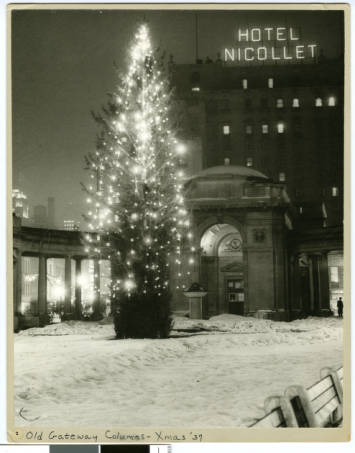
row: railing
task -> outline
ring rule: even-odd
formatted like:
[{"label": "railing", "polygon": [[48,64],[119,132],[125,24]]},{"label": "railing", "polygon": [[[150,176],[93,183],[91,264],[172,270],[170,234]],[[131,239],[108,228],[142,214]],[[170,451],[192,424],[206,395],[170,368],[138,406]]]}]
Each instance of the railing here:
[{"label": "railing", "polygon": [[287,388],[283,396],[273,396],[266,399],[264,405],[266,415],[248,427],[262,428],[297,427],[335,427],[341,425],[343,414],[343,366],[337,370],[329,368],[325,368],[321,370],[321,379],[316,383],[307,389],[305,389],[301,386],[291,386]]}]

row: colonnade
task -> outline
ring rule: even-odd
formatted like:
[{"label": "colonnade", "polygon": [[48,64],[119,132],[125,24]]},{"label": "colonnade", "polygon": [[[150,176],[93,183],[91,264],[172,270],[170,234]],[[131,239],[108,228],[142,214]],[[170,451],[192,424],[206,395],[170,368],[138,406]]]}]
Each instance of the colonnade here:
[{"label": "colonnade", "polygon": [[[25,251],[20,249],[14,249],[13,272],[13,279],[14,285],[13,289],[14,301],[14,313],[21,313],[21,309],[23,286],[23,274],[22,257],[38,257],[38,296],[35,311],[31,314],[39,317],[42,324],[48,316],[47,283],[48,270],[47,261],[52,258],[61,258],[65,260],[64,273],[64,285],[65,289],[64,300],[64,313],[67,318],[73,318],[80,319],[82,315],[82,285],[80,279],[82,272],[82,261],[86,259],[93,260],[94,270],[94,289],[93,312],[100,313],[100,264],[98,258],[66,254],[65,255],[37,253]],[[72,260],[75,260],[75,279],[74,304],[72,304],[72,289],[73,279]]]},{"label": "colonnade", "polygon": [[308,251],[299,253],[291,257],[290,276],[290,295],[291,309],[309,314],[325,314],[330,313],[330,286],[329,275],[328,254],[334,252],[333,250],[326,250],[312,251]]}]

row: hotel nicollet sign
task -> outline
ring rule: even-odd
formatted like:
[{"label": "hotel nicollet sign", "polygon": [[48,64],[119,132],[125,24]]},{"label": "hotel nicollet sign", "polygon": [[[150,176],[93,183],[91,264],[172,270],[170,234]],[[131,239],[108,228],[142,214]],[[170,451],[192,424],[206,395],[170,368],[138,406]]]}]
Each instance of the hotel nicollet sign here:
[{"label": "hotel nicollet sign", "polygon": [[294,63],[304,61],[310,62],[315,59],[317,52],[317,44],[301,42],[299,31],[292,27],[283,27],[267,27],[237,28],[235,35],[236,47],[225,47],[223,54],[225,63],[253,63],[264,62],[273,63],[271,62]]}]

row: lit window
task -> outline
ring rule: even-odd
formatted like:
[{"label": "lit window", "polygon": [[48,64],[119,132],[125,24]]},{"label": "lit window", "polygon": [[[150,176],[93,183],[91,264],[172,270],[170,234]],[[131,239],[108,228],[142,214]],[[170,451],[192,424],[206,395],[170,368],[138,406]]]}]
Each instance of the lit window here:
[{"label": "lit window", "polygon": [[228,125],[223,125],[223,134],[225,135],[229,135],[230,133],[230,126]]},{"label": "lit window", "polygon": [[278,98],[276,101],[276,107],[279,108],[283,108],[284,106],[284,102],[282,98]]},{"label": "lit window", "polygon": [[268,78],[268,88],[273,88],[274,86],[274,79],[272,78]]},{"label": "lit window", "polygon": [[280,134],[284,133],[285,129],[285,127],[284,123],[281,123],[281,122],[277,124],[277,132]]},{"label": "lit window", "polygon": [[247,89],[248,87],[248,83],[247,79],[243,79],[242,81],[242,85],[243,89]]},{"label": "lit window", "polygon": [[328,102],[328,106],[335,106],[336,102],[335,103],[335,98],[336,97],[332,96],[330,98],[329,96]]},{"label": "lit window", "polygon": [[262,124],[262,134],[268,134],[269,132],[269,125],[267,124]]},{"label": "lit window", "polygon": [[246,162],[246,166],[248,167],[252,167],[253,165],[253,159],[251,158],[247,158]]},{"label": "lit window", "polygon": [[299,208],[299,213],[302,214],[303,212],[303,208],[301,205]]},{"label": "lit window", "polygon": [[315,99],[315,106],[318,107],[322,107],[323,103],[321,98],[319,97]]},{"label": "lit window", "polygon": [[245,130],[246,134],[250,135],[251,133],[252,135],[252,125],[247,125]]},{"label": "lit window", "polygon": [[338,267],[334,266],[332,266],[328,269],[330,269],[330,282],[333,283],[339,283],[339,272]]},{"label": "lit window", "polygon": [[299,100],[298,98],[294,98],[292,103],[292,107],[297,108],[301,107],[300,106]]},{"label": "lit window", "polygon": [[337,197],[339,195],[339,191],[338,187],[332,187],[332,195],[333,197]]},{"label": "lit window", "polygon": [[286,180],[286,176],[284,172],[280,172],[279,175],[279,181],[281,182],[285,182]]},{"label": "lit window", "polygon": [[199,92],[200,91],[200,87],[198,86],[194,86],[196,87],[192,87],[192,91],[195,92]]}]

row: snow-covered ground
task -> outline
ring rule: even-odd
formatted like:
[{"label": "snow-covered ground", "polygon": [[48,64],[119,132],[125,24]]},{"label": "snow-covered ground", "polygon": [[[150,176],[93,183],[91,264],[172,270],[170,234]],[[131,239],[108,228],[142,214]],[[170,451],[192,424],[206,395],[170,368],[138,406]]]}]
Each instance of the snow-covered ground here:
[{"label": "snow-covered ground", "polygon": [[318,380],[320,368],[327,366],[340,367],[343,362],[343,322],[337,318],[310,318],[287,323],[229,315],[220,315],[205,321],[175,318],[171,339],[162,340],[115,340],[113,326],[106,323],[70,322],[26,330],[15,335],[15,403],[16,425],[57,426],[159,426],[231,427],[245,426],[263,414],[263,402],[267,396],[283,393],[286,387],[293,384],[309,386]]}]

